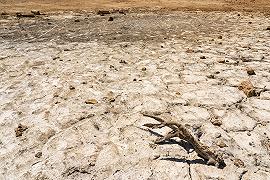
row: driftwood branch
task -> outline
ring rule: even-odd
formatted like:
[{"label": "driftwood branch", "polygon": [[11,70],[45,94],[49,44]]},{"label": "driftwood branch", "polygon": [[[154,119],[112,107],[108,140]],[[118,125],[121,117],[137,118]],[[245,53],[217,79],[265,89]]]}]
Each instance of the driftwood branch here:
[{"label": "driftwood branch", "polygon": [[220,168],[222,168],[226,166],[226,165],[222,157],[215,152],[211,150],[210,149],[209,147],[205,145],[192,135],[190,131],[182,125],[178,123],[172,122],[167,122],[160,118],[156,116],[144,113],[143,114],[144,116],[152,118],[160,122],[159,124],[152,124],[148,123],[143,125],[145,126],[153,129],[157,128],[168,127],[172,129],[168,134],[161,138],[156,141],[156,143],[159,143],[174,137],[178,137],[190,143],[194,148],[198,155],[207,160],[207,164],[211,164],[215,165]]}]

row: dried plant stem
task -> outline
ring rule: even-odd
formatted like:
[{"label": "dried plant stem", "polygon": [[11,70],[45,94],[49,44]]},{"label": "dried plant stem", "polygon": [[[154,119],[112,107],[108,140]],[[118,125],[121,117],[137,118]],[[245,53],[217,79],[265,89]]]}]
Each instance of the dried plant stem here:
[{"label": "dried plant stem", "polygon": [[168,134],[161,138],[156,141],[156,144],[174,137],[178,137],[190,143],[194,148],[194,149],[197,153],[199,155],[206,160],[207,160],[207,164],[213,164],[221,168],[226,166],[226,165],[222,157],[215,152],[211,151],[209,147],[205,145],[192,135],[190,131],[181,124],[173,122],[167,122],[160,118],[156,116],[145,113],[143,113],[144,116],[152,118],[160,122],[159,124],[144,124],[144,126],[154,129],[157,128],[168,127],[172,129]]}]

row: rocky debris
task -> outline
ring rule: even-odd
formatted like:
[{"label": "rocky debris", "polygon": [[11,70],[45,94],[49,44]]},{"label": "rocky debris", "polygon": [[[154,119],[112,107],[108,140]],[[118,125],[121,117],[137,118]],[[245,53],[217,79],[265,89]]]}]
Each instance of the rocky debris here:
[{"label": "rocky debris", "polygon": [[237,159],[237,158],[233,160],[235,166],[239,167],[240,168],[246,167],[245,166],[245,165],[243,161],[239,159]]},{"label": "rocky debris", "polygon": [[23,135],[23,132],[27,130],[29,128],[26,126],[21,124],[20,123],[16,129],[15,128],[15,133],[16,137],[19,137]]},{"label": "rocky debris", "polygon": [[200,59],[206,59],[206,56],[200,56]]},{"label": "rocky debris", "polygon": [[215,75],[211,74],[206,76],[206,77],[210,79],[215,79]]},{"label": "rocky debris", "polygon": [[1,12],[1,16],[7,16],[9,14],[6,12]]},{"label": "rocky debris", "polygon": [[47,132],[41,133],[42,134],[38,136],[38,140],[43,144],[44,144],[52,137],[56,134],[56,131],[52,129],[48,129],[50,130],[45,131]]},{"label": "rocky debris", "polygon": [[189,48],[185,51],[188,53],[194,53],[194,50],[193,49],[189,49]]},{"label": "rocky debris", "polygon": [[217,126],[221,126],[222,125],[222,121],[217,117],[213,117],[215,118],[211,118],[210,121],[213,125]]},{"label": "rocky debris", "polygon": [[30,12],[34,15],[41,15],[40,11],[34,10],[33,10]]},{"label": "rocky debris", "polygon": [[101,16],[107,15],[112,13],[111,12],[106,10],[100,10],[96,13]]},{"label": "rocky debris", "polygon": [[248,75],[256,75],[256,74],[253,68],[249,67],[247,67],[246,70]]},{"label": "rocky debris", "polygon": [[70,90],[75,90],[75,87],[71,85],[69,87]]},{"label": "rocky debris", "polygon": [[109,17],[108,21],[113,21],[115,19],[113,17]]},{"label": "rocky debris", "polygon": [[120,63],[122,64],[126,64],[128,63],[124,60],[120,60],[119,64]]},{"label": "rocky debris", "polygon": [[110,92],[109,91],[105,97],[106,100],[111,103],[111,102],[115,102],[115,98],[116,98],[115,94],[111,91]]},{"label": "rocky debris", "polygon": [[264,138],[266,139],[261,140],[261,144],[267,151],[269,155],[270,153],[270,139],[268,138]]},{"label": "rocky debris", "polygon": [[243,81],[242,81],[238,87],[239,90],[243,91],[246,96],[249,97],[256,96],[255,88],[251,82],[250,80],[245,80]]},{"label": "rocky debris", "polygon": [[95,99],[89,99],[84,102],[87,104],[97,104],[99,102]]},{"label": "rocky debris", "polygon": [[216,144],[218,145],[216,146],[219,146],[221,148],[228,147],[226,143],[225,144],[224,140],[219,139]]},{"label": "rocky debris", "polygon": [[220,59],[216,62],[221,63],[225,63],[226,62],[225,59]]},{"label": "rocky debris", "polygon": [[33,14],[24,14],[17,12],[16,15],[16,17],[21,18],[33,18],[36,16]]},{"label": "rocky debris", "polygon": [[42,157],[42,152],[39,152],[35,154],[35,157],[40,158]]}]

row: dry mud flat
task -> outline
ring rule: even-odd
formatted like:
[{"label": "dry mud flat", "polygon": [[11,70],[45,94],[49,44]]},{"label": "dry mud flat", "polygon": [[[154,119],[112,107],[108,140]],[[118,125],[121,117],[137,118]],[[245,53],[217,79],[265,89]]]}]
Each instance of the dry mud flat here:
[{"label": "dry mud flat", "polygon": [[[143,13],[139,14],[127,13],[126,15],[116,13],[105,16],[90,14],[67,14],[26,18],[18,18],[11,16],[1,16],[0,21],[0,100],[0,179],[194,179],[255,179],[265,180],[270,178],[270,32],[270,17],[258,13],[188,12],[175,12],[168,14]],[[145,111],[155,113],[167,120],[172,120],[185,125],[205,144],[218,151],[223,155],[226,165],[223,169],[208,165],[197,154],[189,143],[176,138],[158,145],[152,142],[169,130],[166,128],[150,131],[143,124],[154,123],[153,119],[141,115]],[[248,97],[238,87],[243,80],[248,80],[254,85],[256,92]],[[108,21],[109,16],[114,18]]]}]

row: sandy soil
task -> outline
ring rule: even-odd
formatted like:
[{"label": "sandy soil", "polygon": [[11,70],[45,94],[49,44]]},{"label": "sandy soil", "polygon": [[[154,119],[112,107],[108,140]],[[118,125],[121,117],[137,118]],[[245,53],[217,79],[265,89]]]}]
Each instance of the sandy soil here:
[{"label": "sandy soil", "polygon": [[33,0],[29,1],[23,0],[0,0],[0,11],[15,12],[21,11],[24,12],[30,11],[34,9],[44,11],[60,11],[58,10],[67,11],[71,10],[75,11],[79,11],[83,10],[90,11],[102,9],[127,9],[134,10],[138,9],[157,10],[204,10],[210,11],[214,10],[225,11],[239,10],[256,11],[264,11],[269,12],[270,8],[270,0],[191,0],[143,0],[145,1],[137,0],[90,0],[56,0]]}]

